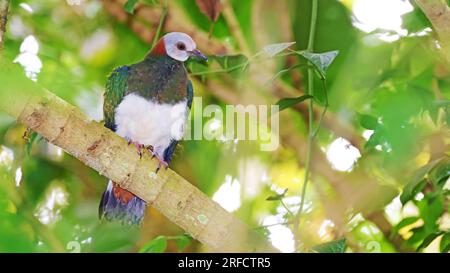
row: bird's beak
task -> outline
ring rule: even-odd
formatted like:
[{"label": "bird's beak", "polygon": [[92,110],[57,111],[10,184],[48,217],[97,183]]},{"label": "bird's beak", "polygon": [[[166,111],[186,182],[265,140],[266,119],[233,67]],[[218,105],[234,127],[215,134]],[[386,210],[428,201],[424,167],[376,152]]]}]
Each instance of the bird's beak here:
[{"label": "bird's beak", "polygon": [[195,50],[189,51],[190,55],[201,59],[201,60],[206,61],[208,60],[208,58],[198,50],[197,49],[193,49]]}]

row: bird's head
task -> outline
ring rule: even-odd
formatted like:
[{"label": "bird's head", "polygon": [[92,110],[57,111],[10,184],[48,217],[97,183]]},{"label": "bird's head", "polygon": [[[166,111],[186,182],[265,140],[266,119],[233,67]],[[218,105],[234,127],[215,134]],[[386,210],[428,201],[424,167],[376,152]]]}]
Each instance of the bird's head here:
[{"label": "bird's head", "polygon": [[176,60],[183,62],[187,60],[191,56],[197,57],[203,60],[207,60],[207,57],[200,52],[200,51],[196,49],[196,44],[192,38],[188,35],[184,33],[178,32],[172,32],[164,35],[158,42],[149,54],[154,55],[166,55]]}]

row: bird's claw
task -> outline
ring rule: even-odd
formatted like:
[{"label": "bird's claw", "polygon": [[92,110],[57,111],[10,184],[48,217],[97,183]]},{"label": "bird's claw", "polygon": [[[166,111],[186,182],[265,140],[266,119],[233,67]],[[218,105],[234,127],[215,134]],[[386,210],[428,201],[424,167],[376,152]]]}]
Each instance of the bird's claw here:
[{"label": "bird's claw", "polygon": [[128,139],[127,142],[128,140],[128,145],[133,144],[135,147],[140,158],[142,158],[143,154],[142,149],[146,148],[145,147],[144,145],[134,141]]},{"label": "bird's claw", "polygon": [[158,166],[155,172],[158,173],[158,171],[162,168],[160,167],[164,167],[166,170],[168,167],[168,163],[156,153],[152,151],[152,158],[156,158],[158,161]]},{"label": "bird's claw", "polygon": [[143,155],[143,149],[145,149],[152,155],[152,159],[155,158],[158,160],[158,166],[155,172],[157,173],[163,166],[166,170],[168,167],[168,163],[160,156],[155,152],[153,146],[146,146],[137,142],[127,139],[128,143],[128,145],[133,144],[136,148],[138,154],[141,159]]}]

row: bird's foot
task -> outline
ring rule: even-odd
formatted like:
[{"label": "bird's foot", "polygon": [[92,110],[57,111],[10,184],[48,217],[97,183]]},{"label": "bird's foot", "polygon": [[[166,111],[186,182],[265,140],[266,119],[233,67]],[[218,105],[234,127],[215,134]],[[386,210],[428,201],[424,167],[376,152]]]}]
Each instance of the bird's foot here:
[{"label": "bird's foot", "polygon": [[127,142],[128,140],[128,145],[133,144],[135,147],[140,158],[142,158],[143,154],[143,150],[145,147],[144,145],[132,140],[128,139]]},{"label": "bird's foot", "polygon": [[166,170],[168,167],[168,163],[160,156],[155,152],[152,150],[151,149],[152,157],[152,158],[156,158],[158,161],[158,166],[155,172],[158,173],[158,171],[162,168],[160,167],[164,167]]}]

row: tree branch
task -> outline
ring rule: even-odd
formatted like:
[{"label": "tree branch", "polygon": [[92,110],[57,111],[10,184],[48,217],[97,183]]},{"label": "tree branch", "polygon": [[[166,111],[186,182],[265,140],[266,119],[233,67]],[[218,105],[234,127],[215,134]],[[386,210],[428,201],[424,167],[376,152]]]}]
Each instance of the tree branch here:
[{"label": "tree branch", "polygon": [[436,31],[441,38],[446,40],[450,39],[450,9],[447,4],[445,0],[416,0],[417,5],[419,6],[431,22]]},{"label": "tree branch", "polygon": [[434,29],[439,37],[442,44],[442,51],[446,58],[450,64],[450,9],[445,0],[415,0],[416,4],[420,7],[432,24]]},{"label": "tree branch", "polygon": [[180,176],[171,170],[161,170],[157,175],[153,172],[158,164],[147,155],[139,161],[133,148],[128,146],[125,140],[97,122],[89,120],[80,110],[29,80],[24,76],[22,70],[4,59],[0,65],[0,109],[15,118],[21,123],[40,134],[48,141],[60,147],[89,166],[108,178],[116,182],[122,187],[132,192],[160,211],[170,220],[182,228],[213,251],[224,252],[276,252],[277,250],[261,236],[225,210]]}]

